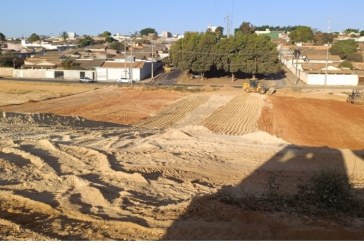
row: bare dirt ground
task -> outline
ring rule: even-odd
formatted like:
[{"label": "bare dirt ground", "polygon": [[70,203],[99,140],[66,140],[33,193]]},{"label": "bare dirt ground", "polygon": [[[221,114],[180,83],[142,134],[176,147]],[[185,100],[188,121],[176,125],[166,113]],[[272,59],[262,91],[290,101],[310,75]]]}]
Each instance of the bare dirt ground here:
[{"label": "bare dirt ground", "polygon": [[331,219],[295,213],[251,211],[220,202],[214,196],[228,192],[238,196],[244,191],[255,193],[264,193],[273,177],[281,192],[294,193],[297,189],[297,185],[305,183],[314,172],[326,169],[336,169],[348,175],[358,191],[364,188],[364,154],[363,107],[348,105],[342,101],[341,90],[328,94],[338,99],[326,100],[327,91],[309,92],[310,99],[298,92],[289,90],[272,96],[253,94],[243,94],[241,90],[226,88],[192,93],[158,89],[129,88],[113,86],[91,89],[85,84],[82,94],[71,89],[55,97],[49,92],[50,99],[34,102],[40,98],[38,93],[28,94],[30,102],[24,103],[23,96],[13,103],[18,88],[4,92],[7,96],[1,97],[2,104],[21,104],[0,106],[0,239],[7,240],[233,240],[364,240],[364,219],[346,217]]}]

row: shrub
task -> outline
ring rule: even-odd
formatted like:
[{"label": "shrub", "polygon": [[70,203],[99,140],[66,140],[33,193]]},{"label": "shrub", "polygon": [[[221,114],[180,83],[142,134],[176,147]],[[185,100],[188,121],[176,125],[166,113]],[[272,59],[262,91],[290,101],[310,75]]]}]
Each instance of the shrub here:
[{"label": "shrub", "polygon": [[351,54],[346,57],[346,58],[348,61],[357,62],[363,62],[363,55],[360,53],[353,53],[355,54]]},{"label": "shrub", "polygon": [[349,61],[346,60],[342,62],[339,67],[344,68],[348,68],[352,70],[353,68],[353,64]]}]

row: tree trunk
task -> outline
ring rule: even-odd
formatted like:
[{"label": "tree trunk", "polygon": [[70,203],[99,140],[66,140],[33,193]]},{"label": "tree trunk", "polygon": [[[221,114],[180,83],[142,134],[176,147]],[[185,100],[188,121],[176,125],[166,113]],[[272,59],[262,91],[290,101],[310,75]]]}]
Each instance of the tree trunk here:
[{"label": "tree trunk", "polygon": [[232,73],[231,82],[234,82],[235,78],[234,73]]},{"label": "tree trunk", "polygon": [[201,82],[204,78],[204,73],[201,73],[200,76]]}]

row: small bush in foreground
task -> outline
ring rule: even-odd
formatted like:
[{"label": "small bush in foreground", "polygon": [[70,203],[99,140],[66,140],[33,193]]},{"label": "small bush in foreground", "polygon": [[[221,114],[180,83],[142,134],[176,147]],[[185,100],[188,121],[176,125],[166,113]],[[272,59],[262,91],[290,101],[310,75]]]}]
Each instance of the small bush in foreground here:
[{"label": "small bush in foreground", "polygon": [[313,175],[309,182],[305,185],[298,186],[298,192],[294,195],[282,195],[275,191],[270,190],[266,193],[260,196],[242,191],[237,195],[234,194],[233,188],[225,188],[218,193],[217,197],[224,202],[242,207],[242,208],[252,210],[290,212],[307,213],[317,215],[346,215],[360,217],[364,217],[364,212],[363,203],[359,200],[351,183],[346,175],[333,171],[323,171]]}]

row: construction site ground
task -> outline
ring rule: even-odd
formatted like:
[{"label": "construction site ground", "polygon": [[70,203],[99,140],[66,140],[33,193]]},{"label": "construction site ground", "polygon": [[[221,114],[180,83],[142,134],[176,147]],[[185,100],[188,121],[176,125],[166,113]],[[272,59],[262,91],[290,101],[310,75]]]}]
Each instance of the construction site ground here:
[{"label": "construction site ground", "polygon": [[249,94],[228,85],[217,88],[206,85],[198,88],[178,87],[163,88],[142,86],[122,87],[115,85],[25,82],[1,80],[0,88],[0,240],[364,240],[364,219],[349,217],[332,218],[289,212],[255,211],[222,202],[214,197],[219,194],[240,195],[247,192],[258,195],[266,192],[272,177],[282,193],[296,193],[298,185],[306,183],[313,174],[322,170],[334,169],[347,175],[361,197],[364,184],[364,107],[346,103],[347,89],[281,88],[273,95]]}]

